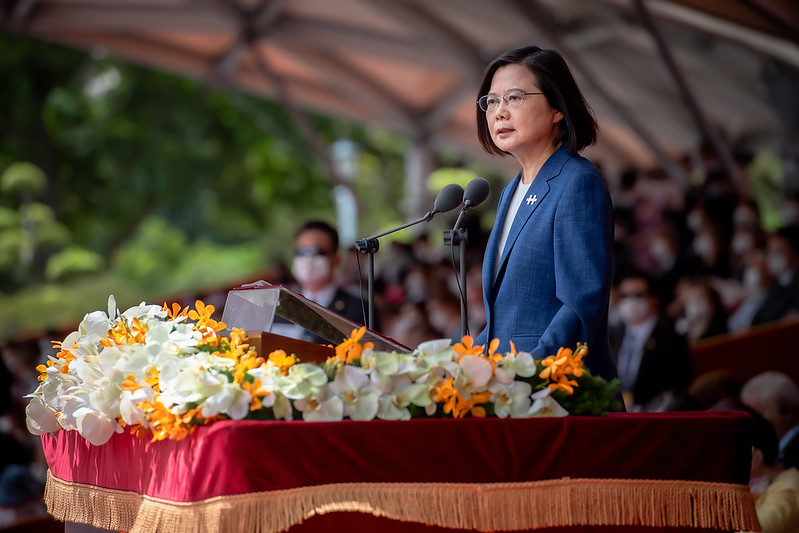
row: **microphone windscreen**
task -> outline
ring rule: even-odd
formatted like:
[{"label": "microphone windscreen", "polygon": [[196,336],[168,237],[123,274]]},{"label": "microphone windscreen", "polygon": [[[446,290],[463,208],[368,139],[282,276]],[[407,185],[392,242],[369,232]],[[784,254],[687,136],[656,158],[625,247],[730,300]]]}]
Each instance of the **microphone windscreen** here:
[{"label": "microphone windscreen", "polygon": [[475,207],[487,199],[490,191],[490,186],[488,181],[484,178],[478,177],[470,181],[467,185],[463,197],[463,203],[470,207]]},{"label": "microphone windscreen", "polygon": [[434,203],[434,212],[447,212],[454,209],[460,205],[464,196],[464,190],[459,184],[449,184],[442,189],[437,196]]}]

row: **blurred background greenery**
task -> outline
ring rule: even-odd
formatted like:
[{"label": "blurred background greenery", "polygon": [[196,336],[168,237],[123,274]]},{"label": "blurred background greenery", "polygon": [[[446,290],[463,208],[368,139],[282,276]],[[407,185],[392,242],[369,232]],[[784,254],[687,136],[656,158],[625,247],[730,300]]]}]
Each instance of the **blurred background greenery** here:
[{"label": "blurred background greenery", "polygon": [[[240,93],[217,91],[197,81],[7,33],[0,33],[0,66],[5,84],[0,110],[0,341],[21,340],[73,328],[86,312],[105,308],[108,294],[114,294],[121,308],[143,301],[154,303],[200,295],[264,277],[269,266],[289,259],[294,230],[307,218],[336,219],[332,181],[281,105]],[[342,138],[358,143],[357,170],[351,186],[357,202],[358,216],[364,236],[404,221],[402,213],[404,139],[385,130],[355,125],[334,118],[308,115],[321,138],[329,145]],[[475,175],[470,171],[443,172],[444,181],[461,172],[460,182]],[[441,166],[458,163],[439,154]]]}]

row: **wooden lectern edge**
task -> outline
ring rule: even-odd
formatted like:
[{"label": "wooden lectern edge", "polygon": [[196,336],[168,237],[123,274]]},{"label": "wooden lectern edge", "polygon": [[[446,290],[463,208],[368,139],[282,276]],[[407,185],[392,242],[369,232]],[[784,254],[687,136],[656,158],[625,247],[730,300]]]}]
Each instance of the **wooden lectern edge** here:
[{"label": "wooden lectern edge", "polygon": [[265,358],[272,352],[278,350],[283,350],[288,355],[294,354],[299,358],[301,362],[312,362],[321,364],[331,357],[335,355],[335,349],[330,345],[317,344],[308,341],[300,340],[269,332],[257,331],[246,331],[249,344],[254,347],[259,355]]}]

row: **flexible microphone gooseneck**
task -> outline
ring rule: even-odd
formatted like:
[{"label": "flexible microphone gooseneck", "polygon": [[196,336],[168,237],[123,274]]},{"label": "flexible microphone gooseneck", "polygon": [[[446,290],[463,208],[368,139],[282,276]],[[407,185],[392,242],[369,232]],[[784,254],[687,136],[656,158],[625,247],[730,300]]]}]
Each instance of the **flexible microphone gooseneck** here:
[{"label": "flexible microphone gooseneck", "polygon": [[452,231],[444,234],[445,245],[451,245],[451,256],[454,269],[454,246],[458,244],[460,253],[460,265],[458,282],[461,304],[461,337],[469,334],[468,326],[467,307],[466,268],[466,247],[468,240],[468,234],[466,229],[461,229],[460,225],[463,217],[468,209],[476,207],[486,200],[490,192],[490,185],[484,178],[478,177],[471,180],[467,185],[463,195],[463,205]]},{"label": "flexible microphone gooseneck", "polygon": [[369,254],[368,269],[368,300],[369,304],[367,325],[371,330],[374,325],[374,253],[379,250],[379,238],[422,222],[429,222],[438,213],[450,211],[458,207],[466,196],[463,188],[456,184],[449,184],[442,189],[435,199],[433,209],[420,218],[390,230],[356,241],[355,248],[360,252]]}]

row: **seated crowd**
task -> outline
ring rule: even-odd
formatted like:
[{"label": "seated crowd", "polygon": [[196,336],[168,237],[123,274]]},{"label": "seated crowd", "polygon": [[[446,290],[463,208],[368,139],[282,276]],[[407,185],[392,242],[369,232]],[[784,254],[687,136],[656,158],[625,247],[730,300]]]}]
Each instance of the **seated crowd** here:
[{"label": "seated crowd", "polygon": [[[762,417],[767,424],[755,423],[755,446],[759,451],[753,457],[753,491],[769,494],[797,484],[799,457],[799,389],[790,377],[772,371],[741,384],[722,371],[700,376],[692,376],[690,348],[696,341],[799,315],[799,201],[786,197],[781,227],[766,231],[757,202],[739,195],[723,181],[707,180],[701,190],[688,192],[671,179],[627,177],[613,193],[615,209],[616,272],[610,303],[611,344],[628,410],[649,411],[716,409],[744,409]],[[486,236],[472,218],[464,286],[460,286],[456,265],[458,258],[436,237],[422,235],[409,245],[388,240],[376,256],[375,299],[380,332],[411,348],[426,340],[461,337],[461,293],[465,292],[469,333],[475,338],[485,324],[480,271]],[[43,359],[38,340],[3,345],[0,363],[0,435],[8,452],[0,466],[0,527],[41,511],[41,496],[45,467],[37,441],[25,429],[23,396],[36,388],[36,365]],[[329,274],[339,288],[355,298],[366,291],[364,262],[352,248],[335,260],[324,276],[313,256],[334,253],[337,239],[328,241],[324,226],[297,241],[297,255],[306,256],[297,269],[275,264],[266,281],[300,287]],[[208,295],[220,311],[224,302],[224,293]],[[350,301],[340,291],[335,301]]]}]

